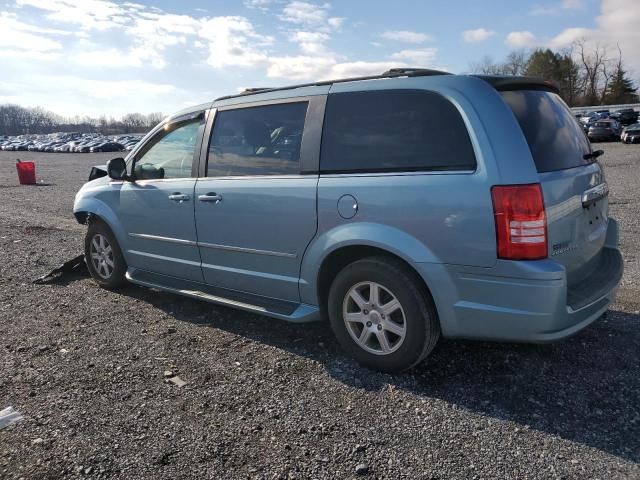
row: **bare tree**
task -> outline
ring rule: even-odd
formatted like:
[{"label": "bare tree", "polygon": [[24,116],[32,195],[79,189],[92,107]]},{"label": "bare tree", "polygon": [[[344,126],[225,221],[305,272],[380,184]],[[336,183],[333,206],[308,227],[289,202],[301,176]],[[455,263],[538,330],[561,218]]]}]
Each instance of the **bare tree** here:
[{"label": "bare tree", "polygon": [[472,73],[476,73],[488,75],[495,75],[502,74],[502,69],[500,65],[494,62],[491,56],[485,55],[481,61],[470,65],[470,69]]},{"label": "bare tree", "polygon": [[509,75],[523,75],[527,67],[529,55],[525,50],[521,49],[512,51],[508,54],[505,61],[501,66],[502,74]]},{"label": "bare tree", "polygon": [[608,61],[606,48],[597,43],[595,44],[593,49],[588,52],[585,39],[582,40],[577,41],[575,45],[578,53],[582,70],[582,86],[581,90],[584,92],[583,99],[584,102],[591,105],[599,104],[602,100],[602,91],[606,91],[606,84],[603,90],[601,84],[608,83],[610,75],[607,72]]},{"label": "bare tree", "polygon": [[104,134],[137,133],[146,132],[163,120],[163,114],[158,112],[145,115],[139,113],[127,114],[120,121],[113,118],[107,119],[104,115],[98,118],[84,117],[77,116],[69,118],[65,118],[40,108],[27,108],[16,105],[0,105],[0,135],[10,135],[33,134],[60,132],[78,132],[82,133],[93,132],[99,132]]}]

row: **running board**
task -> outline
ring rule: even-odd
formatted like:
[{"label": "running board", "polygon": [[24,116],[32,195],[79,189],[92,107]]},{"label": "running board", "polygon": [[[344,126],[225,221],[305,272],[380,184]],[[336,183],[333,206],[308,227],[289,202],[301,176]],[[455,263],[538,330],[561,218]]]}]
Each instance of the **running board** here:
[{"label": "running board", "polygon": [[240,309],[254,313],[299,323],[320,320],[319,310],[317,306],[302,304],[260,296],[238,291],[216,287],[192,281],[145,271],[134,268],[129,268],[126,273],[126,278],[132,283],[139,285],[231,307]]}]

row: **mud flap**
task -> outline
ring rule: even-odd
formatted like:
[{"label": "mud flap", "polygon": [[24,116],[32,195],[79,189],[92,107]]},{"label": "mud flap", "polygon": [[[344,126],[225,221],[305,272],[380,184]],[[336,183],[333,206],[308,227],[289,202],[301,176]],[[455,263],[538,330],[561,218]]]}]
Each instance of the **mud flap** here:
[{"label": "mud flap", "polygon": [[42,276],[35,279],[32,283],[37,284],[44,284],[61,277],[66,273],[73,273],[80,276],[88,276],[89,274],[85,261],[84,253],[66,262]]}]

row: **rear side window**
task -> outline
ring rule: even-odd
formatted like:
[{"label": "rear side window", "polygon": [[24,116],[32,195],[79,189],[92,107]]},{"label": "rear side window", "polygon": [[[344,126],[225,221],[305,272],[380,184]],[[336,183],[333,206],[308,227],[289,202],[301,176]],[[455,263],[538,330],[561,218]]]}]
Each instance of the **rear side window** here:
[{"label": "rear side window", "polygon": [[296,174],[300,172],[300,155],[301,143],[308,102],[296,102],[221,111],[217,112],[209,148],[207,176],[240,176]]},{"label": "rear side window", "polygon": [[538,172],[546,172],[578,167],[593,161],[584,159],[584,155],[591,152],[591,146],[583,130],[567,106],[557,94],[541,90],[517,90],[501,92],[503,98],[514,114],[520,125],[531,151]]},{"label": "rear side window", "polygon": [[433,92],[414,90],[384,90],[378,91],[340,93],[328,95],[322,139],[320,168],[324,173],[341,172],[372,172],[438,170],[473,170],[476,165],[474,153],[467,129],[459,112],[447,99]]}]

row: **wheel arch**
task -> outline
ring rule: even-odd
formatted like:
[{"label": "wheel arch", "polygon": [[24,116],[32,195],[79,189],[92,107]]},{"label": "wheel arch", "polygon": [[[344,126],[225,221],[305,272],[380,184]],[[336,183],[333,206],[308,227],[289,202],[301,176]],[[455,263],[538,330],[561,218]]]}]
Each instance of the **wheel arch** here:
[{"label": "wheel arch", "polygon": [[319,292],[324,291],[318,286],[325,281],[327,272],[332,273],[335,267],[327,267],[336,263],[343,268],[346,264],[368,256],[385,255],[403,262],[417,277],[426,287],[428,282],[418,271],[415,266],[416,263],[441,263],[431,250],[423,243],[408,233],[387,225],[365,222],[340,225],[315,238],[313,242],[309,245],[302,261],[300,275],[300,296],[303,303],[321,306]]},{"label": "wheel arch", "polygon": [[126,249],[126,233],[122,227],[115,212],[105,203],[94,197],[89,199],[83,199],[74,206],[74,216],[79,223],[86,225],[93,218],[100,220],[109,228],[115,237],[119,245],[125,260],[128,261]]},{"label": "wheel arch", "polygon": [[338,273],[348,265],[361,259],[373,257],[379,257],[387,258],[397,263],[401,264],[414,279],[421,290],[430,298],[436,311],[436,316],[438,311],[435,299],[427,282],[415,267],[408,260],[385,248],[363,244],[354,244],[337,248],[331,251],[323,260],[319,267],[315,281],[315,298],[319,307],[323,318],[327,319],[327,305],[330,288],[333,280]]}]

